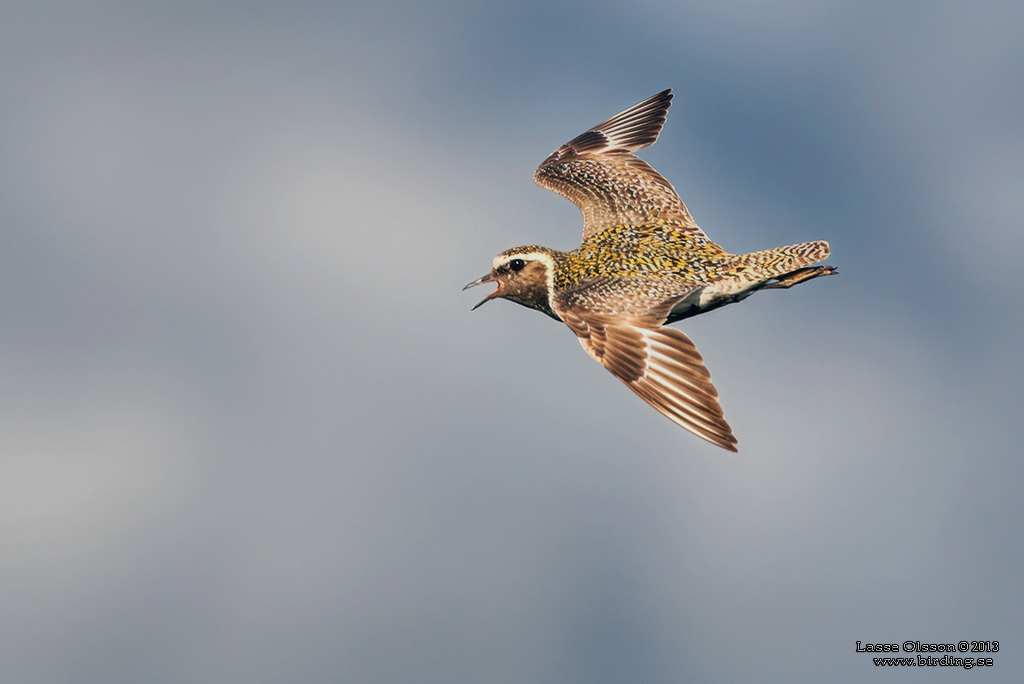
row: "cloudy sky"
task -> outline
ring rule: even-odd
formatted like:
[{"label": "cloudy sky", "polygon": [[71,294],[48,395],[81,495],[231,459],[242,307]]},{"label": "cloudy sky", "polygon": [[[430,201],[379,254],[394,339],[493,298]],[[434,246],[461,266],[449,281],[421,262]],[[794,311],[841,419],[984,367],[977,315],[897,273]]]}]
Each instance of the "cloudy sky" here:
[{"label": "cloudy sky", "polygon": [[[3,682],[348,682],[487,683],[921,681],[910,667],[881,673],[854,642],[1002,640],[986,682],[1011,682],[1024,666],[1024,459],[1022,455],[1024,234],[1024,5],[1012,2],[557,2],[44,2],[7,2],[0,12],[0,672]],[[683,325],[706,357],[742,451],[734,456],[699,440],[658,415],[585,355],[564,325],[503,301],[469,312],[482,293],[459,291],[508,246],[536,243],[567,250],[579,244],[580,214],[567,200],[532,185],[533,168],[555,147],[599,121],[668,86],[677,92],[662,139],[643,156],[673,182],[706,232],[734,253],[824,238],[842,275],[759,296]]]}]

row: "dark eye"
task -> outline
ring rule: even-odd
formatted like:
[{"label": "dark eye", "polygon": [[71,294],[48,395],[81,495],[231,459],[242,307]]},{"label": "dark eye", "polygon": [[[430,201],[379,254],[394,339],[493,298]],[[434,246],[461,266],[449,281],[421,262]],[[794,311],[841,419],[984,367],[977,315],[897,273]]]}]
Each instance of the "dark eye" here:
[{"label": "dark eye", "polygon": [[525,260],[517,258],[510,261],[508,265],[512,271],[520,271],[525,265]]}]

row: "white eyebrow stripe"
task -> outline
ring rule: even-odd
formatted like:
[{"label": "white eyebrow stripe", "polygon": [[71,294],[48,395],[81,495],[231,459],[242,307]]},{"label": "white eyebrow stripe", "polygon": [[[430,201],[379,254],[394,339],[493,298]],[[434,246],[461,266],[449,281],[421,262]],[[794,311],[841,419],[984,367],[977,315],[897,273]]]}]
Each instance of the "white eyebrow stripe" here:
[{"label": "white eyebrow stripe", "polygon": [[496,269],[504,265],[517,258],[527,261],[541,261],[550,267],[554,265],[554,262],[550,255],[540,252],[520,252],[522,253],[504,254],[500,254],[493,258],[492,267]]}]

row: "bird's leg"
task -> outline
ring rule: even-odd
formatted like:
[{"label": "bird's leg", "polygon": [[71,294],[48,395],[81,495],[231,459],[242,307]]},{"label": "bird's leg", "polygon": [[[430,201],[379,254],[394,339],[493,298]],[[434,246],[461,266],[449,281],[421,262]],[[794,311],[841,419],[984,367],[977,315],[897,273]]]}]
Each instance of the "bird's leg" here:
[{"label": "bird's leg", "polygon": [[769,289],[788,288],[800,283],[817,277],[835,274],[837,273],[837,267],[833,266],[825,265],[798,269],[780,276],[772,282],[764,285],[762,289]]}]

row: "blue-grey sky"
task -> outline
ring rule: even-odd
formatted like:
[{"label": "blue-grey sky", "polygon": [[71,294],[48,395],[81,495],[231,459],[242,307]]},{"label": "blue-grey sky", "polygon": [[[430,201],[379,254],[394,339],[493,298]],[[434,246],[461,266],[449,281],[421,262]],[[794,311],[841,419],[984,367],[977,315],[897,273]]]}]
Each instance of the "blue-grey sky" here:
[{"label": "blue-grey sky", "polygon": [[[914,667],[880,672],[854,642],[1001,640],[992,671],[928,676],[1014,682],[1024,666],[1024,461],[1022,457],[1024,233],[1024,6],[1016,2],[479,2],[55,2],[8,2],[0,12],[0,674],[2,682],[336,682],[499,683],[921,681]],[[682,325],[703,352],[742,450],[733,456],[663,419],[585,355],[564,325],[503,301],[469,312],[482,293],[459,291],[503,249],[524,243],[574,248],[582,226],[577,208],[531,182],[534,167],[570,136],[668,86],[677,94],[662,138],[642,155],[674,183],[702,228],[731,252],[827,239],[842,275],[754,298]]]}]

